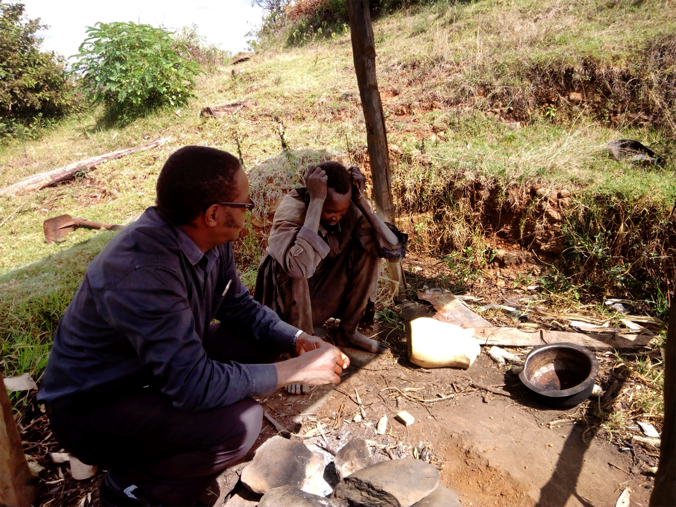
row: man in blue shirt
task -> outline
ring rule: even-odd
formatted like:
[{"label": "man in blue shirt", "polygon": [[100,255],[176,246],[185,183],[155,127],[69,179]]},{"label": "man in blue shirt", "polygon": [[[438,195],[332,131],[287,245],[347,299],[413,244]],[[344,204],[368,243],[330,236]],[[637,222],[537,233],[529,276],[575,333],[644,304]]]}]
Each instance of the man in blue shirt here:
[{"label": "man in blue shirt", "polygon": [[[280,320],[274,312],[254,301],[235,271],[231,241],[236,239],[245,222],[246,210],[252,208],[247,179],[236,158],[224,151],[189,145],[170,155],[157,181],[157,204],[118,234],[91,263],[83,281],[60,322],[39,395],[48,410],[52,428],[61,445],[84,462],[109,468],[101,487],[102,505],[191,505],[205,488],[220,472],[243,457],[259,436],[263,409],[250,396],[267,394],[276,388],[298,382],[317,385],[337,382],[350,361],[337,348]],[[271,364],[280,352],[287,351],[297,357]]]}]

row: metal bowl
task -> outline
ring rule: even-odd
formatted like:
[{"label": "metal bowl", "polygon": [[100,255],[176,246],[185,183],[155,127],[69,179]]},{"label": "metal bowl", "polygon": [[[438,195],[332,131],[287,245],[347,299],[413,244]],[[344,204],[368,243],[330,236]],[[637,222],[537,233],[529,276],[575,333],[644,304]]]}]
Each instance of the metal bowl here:
[{"label": "metal bowl", "polygon": [[519,376],[523,384],[536,394],[539,400],[548,404],[563,407],[572,407],[587,399],[591,394],[598,371],[598,363],[593,353],[587,349],[571,343],[559,343],[534,348],[527,357],[522,371]]}]

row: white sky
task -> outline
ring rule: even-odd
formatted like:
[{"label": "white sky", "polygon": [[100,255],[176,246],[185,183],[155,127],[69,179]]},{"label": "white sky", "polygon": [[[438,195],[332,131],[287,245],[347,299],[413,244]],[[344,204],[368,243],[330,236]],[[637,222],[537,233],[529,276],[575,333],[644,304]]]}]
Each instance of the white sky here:
[{"label": "white sky", "polygon": [[217,45],[222,49],[237,52],[247,47],[245,34],[256,26],[260,26],[263,16],[263,11],[249,0],[189,0],[185,1],[165,0],[17,0],[25,5],[25,14],[31,19],[40,18],[42,23],[50,26],[49,30],[37,33],[44,40],[40,49],[54,51],[68,57],[77,53],[79,46],[86,38],[85,27],[92,26],[97,22],[132,22],[149,24],[155,27],[160,25],[178,31],[181,27],[196,24],[200,35],[206,38],[209,43]]}]

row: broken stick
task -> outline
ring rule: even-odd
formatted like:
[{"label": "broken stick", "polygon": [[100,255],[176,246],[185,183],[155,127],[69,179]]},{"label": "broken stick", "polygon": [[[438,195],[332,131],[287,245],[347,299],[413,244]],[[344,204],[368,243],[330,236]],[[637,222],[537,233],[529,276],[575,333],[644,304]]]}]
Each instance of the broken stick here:
[{"label": "broken stick", "polygon": [[51,171],[38,174],[25,179],[15,184],[0,189],[0,195],[13,194],[20,192],[38,190],[62,181],[69,179],[82,170],[88,170],[110,160],[114,160],[133,153],[157,147],[172,140],[171,136],[157,140],[147,144],[94,157],[77,162]]},{"label": "broken stick", "polygon": [[14,420],[11,404],[1,374],[0,376],[0,505],[27,507],[32,505],[37,496],[37,479],[32,476],[24,455],[20,436]]}]

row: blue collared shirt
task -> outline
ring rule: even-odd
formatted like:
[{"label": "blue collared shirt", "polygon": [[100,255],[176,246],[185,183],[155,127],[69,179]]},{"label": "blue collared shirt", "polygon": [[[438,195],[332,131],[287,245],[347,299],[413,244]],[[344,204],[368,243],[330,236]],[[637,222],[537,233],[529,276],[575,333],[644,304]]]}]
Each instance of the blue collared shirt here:
[{"label": "blue collared shirt", "polygon": [[[235,269],[232,246],[229,242],[203,253],[183,231],[171,225],[152,206],[135,222],[116,235],[88,267],[85,277],[59,324],[38,399],[54,405],[87,396],[138,389],[151,384],[171,398],[177,408],[188,412],[226,406],[249,396],[269,393],[277,386],[276,368],[270,364],[222,363],[208,358],[202,343],[214,318],[240,336],[264,343],[281,350],[290,350],[297,328],[281,321],[273,311],[257,303],[240,281]],[[231,285],[224,297],[223,293],[229,281]]]}]

